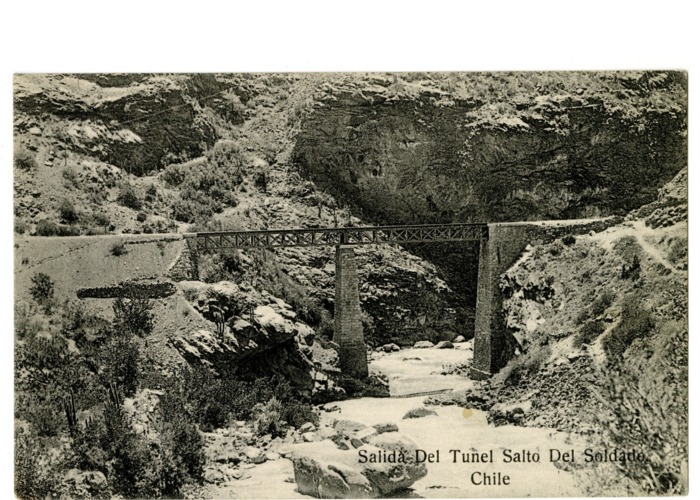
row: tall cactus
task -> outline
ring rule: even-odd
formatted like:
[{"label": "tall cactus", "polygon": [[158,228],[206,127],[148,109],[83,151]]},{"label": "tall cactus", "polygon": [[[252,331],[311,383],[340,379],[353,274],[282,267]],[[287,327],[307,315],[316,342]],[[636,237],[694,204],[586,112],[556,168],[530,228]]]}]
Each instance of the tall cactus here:
[{"label": "tall cactus", "polygon": [[67,420],[69,429],[71,436],[74,436],[77,428],[77,415],[75,406],[74,395],[71,389],[68,396],[64,396],[63,401],[64,410],[66,415]]},{"label": "tall cactus", "polygon": [[121,411],[121,405],[122,403],[121,396],[118,389],[117,382],[111,381],[109,385],[108,392],[108,403],[111,407],[113,409],[117,411]]}]

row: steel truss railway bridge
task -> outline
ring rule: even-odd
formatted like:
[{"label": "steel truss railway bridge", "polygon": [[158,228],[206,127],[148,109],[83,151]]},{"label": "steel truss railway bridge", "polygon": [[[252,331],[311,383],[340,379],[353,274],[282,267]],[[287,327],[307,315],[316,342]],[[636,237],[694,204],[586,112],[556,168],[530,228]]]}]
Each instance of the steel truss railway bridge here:
[{"label": "steel truss railway bridge", "polygon": [[471,371],[472,378],[485,379],[502,367],[513,353],[505,338],[505,327],[501,313],[502,303],[498,282],[500,275],[515,263],[528,244],[542,242],[568,234],[585,232],[607,226],[604,219],[540,222],[408,225],[291,229],[188,233],[184,235],[189,252],[204,253],[235,249],[326,246],[336,247],[334,342],[338,343],[341,371],[361,379],[368,374],[367,353],[361,321],[359,291],[354,246],[362,245],[471,241],[479,243],[479,258],[474,346],[474,355]]}]

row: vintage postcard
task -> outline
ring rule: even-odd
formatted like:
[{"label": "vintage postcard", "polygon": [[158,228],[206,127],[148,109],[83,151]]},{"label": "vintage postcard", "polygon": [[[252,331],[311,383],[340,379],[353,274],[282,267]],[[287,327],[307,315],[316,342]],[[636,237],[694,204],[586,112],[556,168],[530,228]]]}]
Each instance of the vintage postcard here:
[{"label": "vintage postcard", "polygon": [[14,125],[15,492],[18,498],[415,498],[639,496],[682,495],[688,492],[688,75],[682,71],[437,73],[15,74],[13,83]]}]

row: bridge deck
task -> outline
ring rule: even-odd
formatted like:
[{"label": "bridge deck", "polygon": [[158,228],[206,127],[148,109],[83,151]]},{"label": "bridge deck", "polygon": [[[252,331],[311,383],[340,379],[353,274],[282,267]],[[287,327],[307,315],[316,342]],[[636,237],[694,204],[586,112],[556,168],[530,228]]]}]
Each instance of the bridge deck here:
[{"label": "bridge deck", "polygon": [[478,241],[488,238],[488,228],[486,224],[433,224],[429,225],[409,225],[350,227],[238,231],[196,233],[190,237],[195,239],[198,250],[217,250],[229,248],[257,248],[323,246],[380,244],[388,243],[438,242],[461,241]]}]

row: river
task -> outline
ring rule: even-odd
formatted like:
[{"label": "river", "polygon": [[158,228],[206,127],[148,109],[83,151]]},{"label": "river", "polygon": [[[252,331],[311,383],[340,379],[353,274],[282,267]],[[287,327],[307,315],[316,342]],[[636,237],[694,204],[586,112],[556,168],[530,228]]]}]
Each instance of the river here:
[{"label": "river", "polygon": [[[529,428],[508,425],[496,427],[488,424],[485,412],[452,405],[432,407],[438,415],[402,420],[403,415],[409,410],[423,405],[424,395],[414,396],[410,394],[447,389],[467,389],[473,382],[467,378],[455,375],[439,375],[447,366],[462,363],[471,356],[470,342],[455,345],[457,349],[405,349],[398,352],[372,354],[370,370],[380,370],[388,376],[392,398],[362,398],[338,402],[339,412],[321,413],[321,426],[337,418],[347,419],[370,425],[383,422],[396,422],[401,433],[413,439],[419,447],[429,453],[439,452],[439,463],[428,463],[428,475],[417,481],[405,496],[433,498],[470,497],[517,497],[584,496],[572,473],[559,468],[549,461],[550,449],[563,451],[583,446],[580,440],[573,444],[570,434],[549,429]],[[309,498],[296,492],[292,462],[284,458],[249,467],[250,477],[220,485],[213,494],[217,497],[242,498]],[[492,453],[494,463],[462,463],[461,452]],[[529,451],[531,461],[538,455],[539,462],[504,463],[504,454],[525,458]],[[483,485],[487,478],[502,484]]]}]

